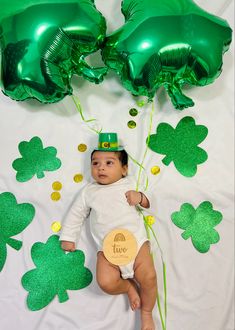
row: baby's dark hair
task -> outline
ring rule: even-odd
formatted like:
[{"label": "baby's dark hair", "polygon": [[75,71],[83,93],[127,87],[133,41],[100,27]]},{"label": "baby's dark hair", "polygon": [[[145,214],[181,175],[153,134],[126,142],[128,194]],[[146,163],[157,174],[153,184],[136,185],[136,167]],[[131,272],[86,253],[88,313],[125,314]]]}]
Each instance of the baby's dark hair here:
[{"label": "baby's dark hair", "polygon": [[[120,150],[122,151],[112,151],[115,152],[117,154],[120,161],[122,165],[122,166],[126,166],[124,165],[128,166],[128,155],[126,151],[124,150]],[[91,154],[91,161],[92,159],[93,155],[96,151],[100,151],[98,150],[93,150]]]}]

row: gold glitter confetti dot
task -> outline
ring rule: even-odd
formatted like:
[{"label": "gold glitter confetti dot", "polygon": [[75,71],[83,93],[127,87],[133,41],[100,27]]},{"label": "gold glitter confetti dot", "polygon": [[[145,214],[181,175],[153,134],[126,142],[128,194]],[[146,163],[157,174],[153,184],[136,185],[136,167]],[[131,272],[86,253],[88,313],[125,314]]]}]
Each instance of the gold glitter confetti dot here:
[{"label": "gold glitter confetti dot", "polygon": [[134,129],[136,126],[136,122],[131,120],[131,121],[128,122],[127,125],[130,129]]},{"label": "gold glitter confetti dot", "polygon": [[137,116],[138,112],[138,110],[134,108],[132,108],[129,110],[129,114],[134,117],[135,116]]},{"label": "gold glitter confetti dot", "polygon": [[151,169],[151,173],[154,175],[156,175],[160,173],[160,167],[158,166],[153,166]]},{"label": "gold glitter confetti dot", "polygon": [[53,190],[54,190],[58,191],[62,189],[62,185],[61,182],[57,181],[53,182],[52,186]]},{"label": "gold glitter confetti dot", "polygon": [[83,152],[84,152],[88,149],[87,148],[86,144],[79,144],[78,147],[78,151]]},{"label": "gold glitter confetti dot", "polygon": [[54,201],[56,201],[60,200],[61,196],[59,192],[53,192],[51,195],[51,199]]},{"label": "gold glitter confetti dot", "polygon": [[76,174],[73,179],[74,179],[75,182],[78,183],[82,181],[83,179],[83,175],[81,174]]},{"label": "gold glitter confetti dot", "polygon": [[51,224],[51,228],[53,232],[58,232],[61,230],[61,226],[62,227],[60,222],[59,221],[55,221]]},{"label": "gold glitter confetti dot", "polygon": [[155,223],[155,217],[150,215],[145,217],[145,222],[146,220],[147,224],[151,226],[152,225]]}]

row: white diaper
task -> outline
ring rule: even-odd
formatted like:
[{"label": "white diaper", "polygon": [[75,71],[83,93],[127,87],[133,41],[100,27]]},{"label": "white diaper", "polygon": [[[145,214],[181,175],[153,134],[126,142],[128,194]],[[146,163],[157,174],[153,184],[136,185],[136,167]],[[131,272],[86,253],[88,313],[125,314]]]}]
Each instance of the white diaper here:
[{"label": "white diaper", "polygon": [[134,276],[134,270],[133,268],[135,260],[134,260],[128,264],[123,266],[119,266],[119,268],[121,272],[121,277],[124,279],[133,278]]}]

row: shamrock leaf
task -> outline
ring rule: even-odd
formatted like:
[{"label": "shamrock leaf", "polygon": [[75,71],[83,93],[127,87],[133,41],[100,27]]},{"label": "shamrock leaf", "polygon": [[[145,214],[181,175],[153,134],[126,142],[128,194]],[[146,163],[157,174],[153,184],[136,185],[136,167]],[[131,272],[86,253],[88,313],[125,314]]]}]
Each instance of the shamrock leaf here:
[{"label": "shamrock leaf", "polygon": [[220,238],[218,232],[213,228],[217,225],[222,221],[222,214],[218,211],[213,210],[212,204],[208,201],[204,201],[199,205],[197,209],[194,209],[192,205],[188,203],[184,203],[181,207],[180,212],[174,212],[171,216],[172,221],[175,225],[184,230],[182,236],[185,240],[191,237],[193,245],[199,252],[204,253],[208,251],[210,247],[210,244],[214,244],[218,242]]},{"label": "shamrock leaf", "polygon": [[29,181],[35,174],[39,180],[44,177],[44,171],[54,171],[61,167],[61,163],[60,159],[56,158],[57,151],[56,148],[50,146],[44,149],[42,142],[40,138],[36,136],[32,138],[29,142],[23,141],[19,145],[19,151],[23,157],[18,159],[14,160],[12,164],[13,168],[17,171],[16,177],[17,181],[22,182]]},{"label": "shamrock leaf", "polygon": [[92,273],[84,265],[85,257],[83,252],[79,250],[71,253],[67,253],[61,249],[58,235],[52,235],[45,244],[38,242],[33,245],[31,251],[32,259],[37,268],[29,271],[22,276],[22,285],[29,293],[27,299],[27,305],[29,309],[35,311],[43,308],[51,302],[57,294],[60,303],[67,301],[69,298],[66,290],[78,290],[84,288],[90,284],[92,280]]},{"label": "shamrock leaf", "polygon": [[35,210],[33,206],[29,203],[17,204],[16,198],[12,193],[8,192],[3,192],[5,193],[0,194],[0,272],[4,266],[6,259],[7,253],[6,244],[10,245],[14,249],[18,250],[22,247],[22,242],[10,237],[16,235],[23,231],[30,223],[32,221],[35,214]]},{"label": "shamrock leaf", "polygon": [[208,130],[205,126],[201,125],[196,125],[194,119],[191,117],[184,117],[178,124],[174,130],[169,124],[165,123],[159,124],[157,128],[156,134],[151,134],[147,143],[149,148],[153,151],[160,154],[164,154],[167,156],[161,161],[168,166],[172,160],[176,168],[181,174],[187,177],[191,177],[195,175],[197,170],[197,165],[202,163],[207,160],[207,154],[204,150],[197,146],[199,144],[204,140],[207,135]]}]

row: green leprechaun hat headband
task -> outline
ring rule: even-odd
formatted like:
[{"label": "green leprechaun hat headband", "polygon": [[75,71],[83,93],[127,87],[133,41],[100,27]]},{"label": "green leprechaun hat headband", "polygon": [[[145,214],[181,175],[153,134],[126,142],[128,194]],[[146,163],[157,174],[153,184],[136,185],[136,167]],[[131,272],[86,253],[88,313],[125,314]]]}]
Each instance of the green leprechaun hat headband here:
[{"label": "green leprechaun hat headband", "polygon": [[98,148],[95,148],[95,150],[100,151],[120,151],[125,149],[121,146],[119,146],[117,133],[99,133]]}]

